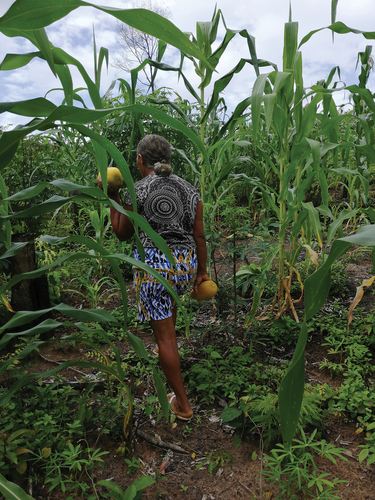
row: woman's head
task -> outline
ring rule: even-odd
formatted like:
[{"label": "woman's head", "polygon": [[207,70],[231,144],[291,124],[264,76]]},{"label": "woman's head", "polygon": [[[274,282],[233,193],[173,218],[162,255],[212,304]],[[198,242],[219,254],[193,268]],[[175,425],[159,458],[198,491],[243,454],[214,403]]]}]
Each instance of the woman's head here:
[{"label": "woman's head", "polygon": [[170,175],[172,172],[172,167],[168,164],[171,154],[170,146],[166,139],[158,135],[152,134],[146,136],[138,143],[137,154],[142,156],[144,167],[147,169],[153,170],[157,175],[166,176]]}]

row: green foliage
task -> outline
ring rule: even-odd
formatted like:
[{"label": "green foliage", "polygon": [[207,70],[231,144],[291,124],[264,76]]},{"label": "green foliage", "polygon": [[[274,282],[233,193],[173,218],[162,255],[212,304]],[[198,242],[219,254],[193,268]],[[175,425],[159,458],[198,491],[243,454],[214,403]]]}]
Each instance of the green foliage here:
[{"label": "green foliage", "polygon": [[366,444],[358,446],[362,449],[359,455],[358,459],[360,463],[367,459],[366,466],[372,465],[375,461],[375,433],[369,431],[373,431],[375,427],[375,423],[371,422],[370,424],[365,424],[366,435],[365,440],[366,440]]},{"label": "green foliage", "polygon": [[61,488],[63,493],[68,493],[76,497],[79,492],[87,493],[91,486],[79,478],[83,470],[91,480],[89,472],[94,466],[97,463],[103,466],[103,460],[101,457],[109,453],[108,451],[101,451],[98,449],[93,449],[87,446],[85,448],[80,442],[75,446],[69,441],[66,447],[61,451],[56,451],[49,455],[47,459],[42,458],[44,463],[43,468],[45,471],[45,484],[50,484],[48,492],[53,491],[57,487]]},{"label": "green foliage", "polygon": [[[294,345],[298,339],[300,327],[295,321],[295,320],[288,316],[283,317],[285,318],[277,319],[271,323],[272,324],[268,330],[268,334],[272,341],[274,345],[280,344]],[[309,332],[313,331],[313,327],[310,327]]]},{"label": "green foliage", "polygon": [[[331,269],[331,281],[329,295],[334,298],[343,297],[347,296],[348,292],[348,286],[350,281],[350,277],[346,269],[345,263],[340,260],[337,260],[332,264]],[[312,260],[304,260],[298,267],[302,282],[303,282],[315,271],[315,267],[311,261]],[[321,259],[318,260],[319,266],[320,266],[325,262]]]},{"label": "green foliage", "polygon": [[25,456],[31,451],[24,446],[25,440],[25,434],[29,434],[32,432],[27,429],[19,429],[9,434],[5,431],[9,430],[4,428],[4,432],[0,432],[0,473],[6,476],[13,476],[17,477],[25,473],[27,466],[25,459]]},{"label": "green foliage", "polygon": [[[238,402],[234,402],[229,406],[224,409],[221,416],[222,420],[234,428],[241,432],[241,437],[244,438],[255,431],[261,436],[266,447],[273,443],[281,437],[281,433],[280,418],[278,404],[278,394],[269,387],[259,386],[253,384],[249,386],[247,395],[240,398]],[[326,384],[314,387],[306,387],[302,402],[299,420],[299,425],[303,427],[307,426],[324,427],[326,418],[332,410],[335,391]]]},{"label": "green foliage", "polygon": [[189,384],[191,388],[199,392],[204,401],[211,402],[215,400],[215,394],[221,397],[237,398],[242,394],[247,391],[249,380],[265,380],[269,377],[266,373],[262,373],[262,364],[253,362],[253,356],[242,347],[238,346],[229,348],[225,355],[221,355],[220,349],[209,346],[203,350],[206,357],[201,363],[194,364],[189,371]]},{"label": "green foliage", "polygon": [[231,454],[219,448],[209,453],[207,457],[199,463],[196,467],[196,471],[207,465],[208,472],[212,475],[213,471],[219,466],[223,468],[226,464],[230,470],[233,459]]},{"label": "green foliage", "polygon": [[331,500],[341,498],[335,494],[339,494],[338,484],[346,481],[335,478],[331,479],[329,473],[323,473],[319,474],[318,467],[319,462],[324,462],[328,461],[336,465],[338,459],[348,461],[344,454],[342,448],[337,448],[324,440],[318,441],[314,441],[316,430],[308,437],[301,427],[300,429],[301,438],[293,440],[291,446],[287,447],[282,444],[278,444],[265,459],[267,468],[263,473],[264,477],[272,484],[278,484],[279,490],[278,499],[282,499],[287,498],[291,500],[299,500],[301,496],[305,499]]},{"label": "green foliage", "polygon": [[115,500],[141,500],[142,496],[142,490],[146,488],[155,484],[156,480],[149,476],[142,476],[134,481],[124,492],[120,487],[111,481],[105,480],[98,481],[98,485],[105,487],[110,492],[106,493],[101,493],[102,498],[109,498]]},{"label": "green foliage", "polygon": [[137,458],[133,456],[131,460],[129,459],[125,459],[125,463],[126,463],[128,467],[127,470],[127,474],[130,474],[136,472],[140,467],[140,461],[136,459]]},{"label": "green foliage", "polygon": [[31,496],[26,493],[20,486],[10,481],[7,481],[5,477],[0,473],[0,491],[4,496],[8,500],[33,500]]}]

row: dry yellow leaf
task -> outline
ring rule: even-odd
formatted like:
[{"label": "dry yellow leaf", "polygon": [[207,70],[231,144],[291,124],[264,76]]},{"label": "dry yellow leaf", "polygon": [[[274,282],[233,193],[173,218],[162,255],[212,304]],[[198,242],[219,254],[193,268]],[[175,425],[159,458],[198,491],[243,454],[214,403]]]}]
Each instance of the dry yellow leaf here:
[{"label": "dry yellow leaf", "polygon": [[196,455],[194,452],[191,454],[192,459],[195,459]]},{"label": "dry yellow leaf", "polygon": [[1,299],[2,299],[6,307],[10,312],[15,313],[7,299],[6,299],[4,295],[1,295]]},{"label": "dry yellow leaf", "polygon": [[315,266],[315,267],[317,270],[319,266],[318,261],[318,253],[313,250],[309,245],[305,244],[302,246],[304,247],[308,250],[309,254],[311,260]]},{"label": "dry yellow leaf", "polygon": [[46,459],[51,455],[51,448],[44,447],[42,450],[42,456],[45,460]]},{"label": "dry yellow leaf", "polygon": [[27,468],[27,463],[25,462],[21,462],[16,465],[16,469],[19,474],[24,474]]},{"label": "dry yellow leaf", "polygon": [[372,285],[375,279],[375,276],[372,276],[371,278],[363,280],[362,284],[358,287],[357,288],[356,295],[351,304],[350,305],[349,310],[347,314],[348,323],[347,326],[347,332],[349,332],[349,327],[353,319],[353,312],[356,306],[358,305],[362,298],[364,293],[364,286],[368,287]]},{"label": "dry yellow leaf", "polygon": [[175,422],[173,422],[171,426],[172,428],[173,429],[177,427],[177,423]]}]

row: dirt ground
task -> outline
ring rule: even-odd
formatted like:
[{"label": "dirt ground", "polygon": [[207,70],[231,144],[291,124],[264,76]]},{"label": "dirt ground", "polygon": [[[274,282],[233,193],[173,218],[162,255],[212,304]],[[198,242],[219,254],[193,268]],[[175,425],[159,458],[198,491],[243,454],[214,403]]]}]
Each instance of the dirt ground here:
[{"label": "dirt ground", "polygon": [[[89,440],[102,450],[109,450],[109,454],[104,456],[105,468],[95,467],[92,476],[94,482],[104,479],[112,481],[124,489],[142,475],[155,475],[155,471],[163,470],[164,474],[157,473],[157,483],[143,491],[143,499],[148,500],[153,498],[197,500],[278,499],[278,488],[267,484],[261,473],[265,466],[264,457],[269,450],[263,450],[261,437],[255,432],[236,448],[233,442],[235,437],[233,429],[221,421],[220,415],[228,401],[223,401],[219,396],[212,405],[203,404],[197,393],[188,392],[194,411],[194,419],[189,422],[166,423],[164,418],[157,422],[154,415],[148,417],[141,411],[136,409],[133,418],[132,453],[139,461],[140,467],[136,472],[128,474],[124,458],[118,450],[122,442],[108,435],[99,437],[93,432]],[[319,461],[319,473],[326,472],[345,481],[339,487],[342,500],[375,500],[375,468],[358,462],[359,444],[363,443],[363,437],[356,434],[356,423],[346,423],[342,417],[332,417],[326,425],[326,439],[331,443],[344,448],[348,462],[339,461],[336,467],[330,462]],[[73,350],[62,353],[57,344],[44,345],[34,356],[32,371],[42,372],[67,359],[85,359],[84,346],[78,346]],[[218,333],[214,322],[209,329],[210,334],[203,337],[194,334],[193,327],[190,344],[182,335],[178,339],[178,344],[188,352],[182,364],[182,369],[199,361],[198,347],[209,344],[218,345],[229,340]],[[325,355],[318,339],[310,338],[306,348],[306,381],[313,384],[332,383],[329,374],[319,370],[319,364]],[[365,278],[369,278],[370,260],[349,264],[352,291]],[[62,493],[47,494],[48,487],[34,487],[33,495],[36,500],[43,499],[59,500],[65,498]],[[151,353],[156,344],[149,330],[139,329],[133,332],[141,338],[147,350]],[[217,467],[210,474],[207,463],[196,470],[206,460],[210,453],[214,453],[219,462]],[[83,375],[69,369],[61,372],[68,381],[78,381]],[[240,326],[230,341],[233,345],[242,345],[244,331]],[[142,383],[135,391],[136,400],[141,401],[149,393]],[[369,292],[365,297],[362,304],[366,309],[371,309],[374,297]],[[255,355],[259,360],[265,355],[263,345],[254,345]],[[119,342],[117,345],[124,356],[130,348],[128,344]],[[0,383],[8,383],[3,377]]]}]

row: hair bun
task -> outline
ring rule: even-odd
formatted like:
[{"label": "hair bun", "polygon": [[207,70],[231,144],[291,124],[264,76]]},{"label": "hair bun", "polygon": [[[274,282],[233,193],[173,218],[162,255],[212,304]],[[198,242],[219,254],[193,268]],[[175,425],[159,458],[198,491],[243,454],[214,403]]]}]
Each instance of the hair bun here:
[{"label": "hair bun", "polygon": [[154,171],[156,175],[163,177],[167,177],[172,174],[173,170],[173,168],[168,164],[167,164],[165,160],[161,160],[161,162],[158,162],[154,164]]}]

